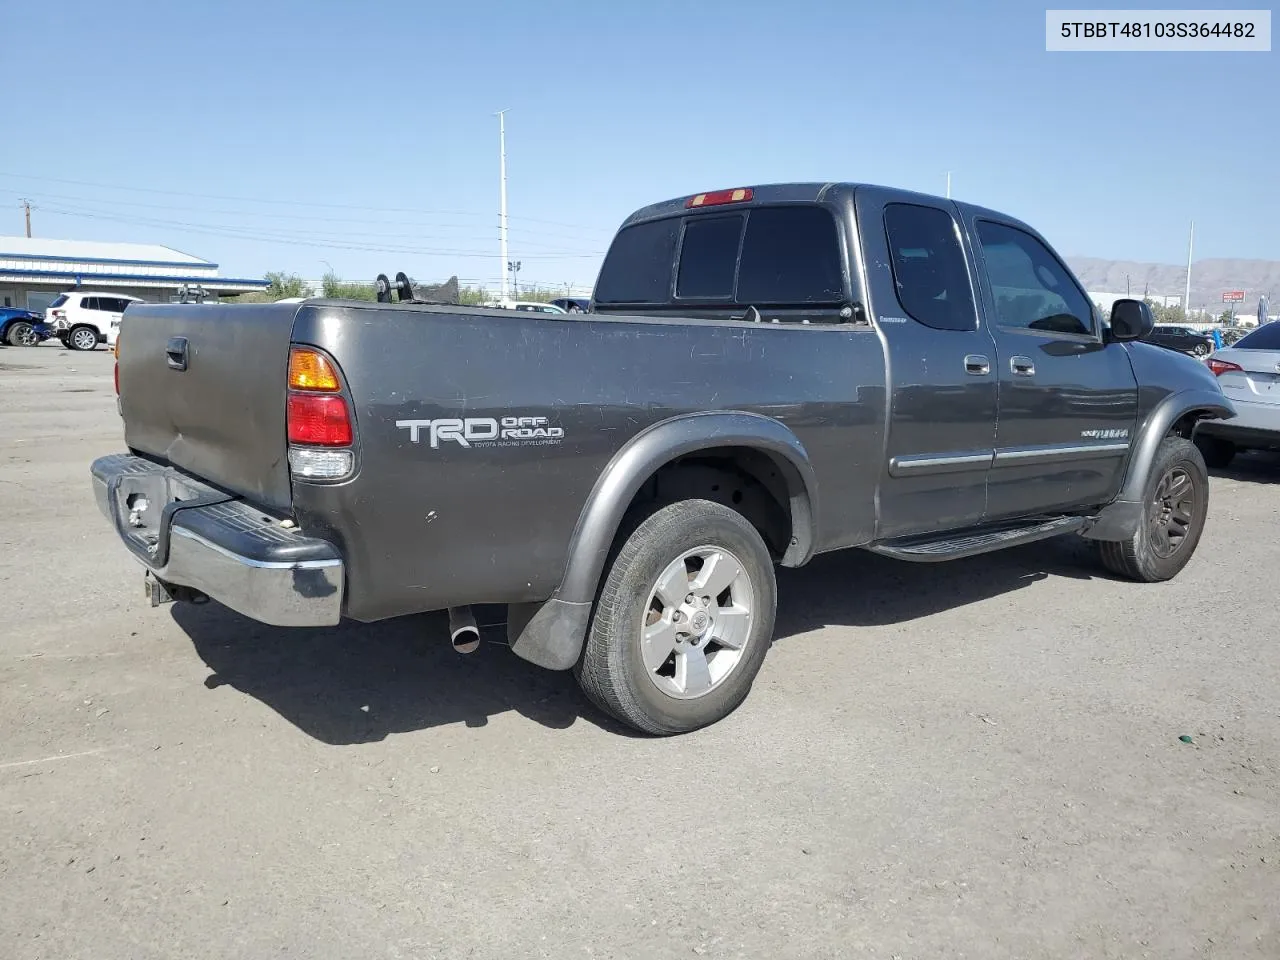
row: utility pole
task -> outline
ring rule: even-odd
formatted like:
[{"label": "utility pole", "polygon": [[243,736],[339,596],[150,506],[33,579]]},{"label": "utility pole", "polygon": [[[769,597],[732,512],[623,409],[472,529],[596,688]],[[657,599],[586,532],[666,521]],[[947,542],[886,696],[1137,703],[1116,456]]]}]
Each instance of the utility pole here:
[{"label": "utility pole", "polygon": [[23,197],[20,201],[25,211],[25,232],[26,238],[32,238],[31,221],[31,201]]},{"label": "utility pole", "polygon": [[[508,261],[507,265],[507,269],[512,275],[512,282],[514,289],[515,296],[519,297],[518,286],[518,273],[521,268],[522,262],[518,261]],[[504,277],[504,290],[505,288],[505,275]]]},{"label": "utility pole", "polygon": [[1186,279],[1183,307],[1184,315],[1184,320],[1190,320],[1190,294],[1194,232],[1194,221],[1191,220],[1189,234]]},{"label": "utility pole", "polygon": [[501,282],[501,297],[504,302],[509,299],[507,272],[511,269],[508,257],[507,175],[506,170],[505,143],[505,109],[498,112],[500,133],[500,261],[503,270]]}]

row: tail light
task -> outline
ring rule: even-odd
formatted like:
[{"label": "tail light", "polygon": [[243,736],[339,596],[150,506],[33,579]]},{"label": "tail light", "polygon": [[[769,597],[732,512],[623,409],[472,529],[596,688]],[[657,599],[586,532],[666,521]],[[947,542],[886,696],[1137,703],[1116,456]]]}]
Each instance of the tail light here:
[{"label": "tail light", "polygon": [[750,188],[738,188],[699,194],[689,198],[684,205],[689,209],[733,203],[752,201],[754,191]]},{"label": "tail light", "polygon": [[120,342],[118,337],[113,348],[113,366],[114,368],[113,375],[115,395],[119,397],[120,393],[119,382],[119,367],[118,362],[120,351]]},{"label": "tail light", "polygon": [[1234,371],[1243,372],[1243,368],[1239,364],[1214,358],[1207,359],[1207,365],[1211,371],[1216,376],[1220,376],[1225,373]]},{"label": "tail light", "polygon": [[288,388],[286,413],[289,465],[294,476],[298,478],[328,480],[343,479],[352,472],[354,465],[353,439],[354,433],[347,403],[341,392],[341,385],[336,366],[324,353],[309,347],[292,347],[288,367]]}]

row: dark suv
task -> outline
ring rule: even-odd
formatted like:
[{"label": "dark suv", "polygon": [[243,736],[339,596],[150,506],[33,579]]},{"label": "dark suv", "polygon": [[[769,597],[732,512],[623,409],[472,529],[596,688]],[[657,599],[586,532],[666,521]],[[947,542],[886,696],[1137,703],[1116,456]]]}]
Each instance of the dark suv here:
[{"label": "dark suv", "polygon": [[1157,325],[1144,340],[1160,346],[1197,356],[1207,356],[1214,348],[1214,342],[1211,336],[1181,326]]}]

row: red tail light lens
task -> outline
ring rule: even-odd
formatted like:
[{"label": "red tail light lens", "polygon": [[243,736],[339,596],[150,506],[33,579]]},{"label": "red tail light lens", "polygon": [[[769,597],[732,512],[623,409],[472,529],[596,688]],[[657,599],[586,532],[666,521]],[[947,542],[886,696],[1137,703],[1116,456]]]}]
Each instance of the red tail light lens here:
[{"label": "red tail light lens", "polygon": [[353,434],[344,397],[333,395],[291,393],[288,398],[287,409],[287,430],[289,443],[325,446],[346,446],[352,444]]},{"label": "red tail light lens", "polygon": [[1239,364],[1214,358],[1210,358],[1207,362],[1208,367],[1216,376],[1220,376],[1226,372],[1237,371],[1243,372],[1243,368]]},{"label": "red tail light lens", "polygon": [[733,203],[751,201],[753,197],[753,190],[749,187],[709,192],[696,195],[686,200],[685,207],[689,209]]}]

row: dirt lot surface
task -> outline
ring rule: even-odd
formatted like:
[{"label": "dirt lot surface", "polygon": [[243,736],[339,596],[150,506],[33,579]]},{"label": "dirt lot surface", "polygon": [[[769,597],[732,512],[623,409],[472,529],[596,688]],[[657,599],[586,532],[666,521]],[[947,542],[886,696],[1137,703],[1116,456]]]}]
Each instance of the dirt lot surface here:
[{"label": "dirt lot surface", "polygon": [[935,568],[846,552],[781,575],[780,636],[745,707],[716,727],[669,741],[631,737],[583,703],[569,675],[544,672],[489,642],[472,658],[452,653],[439,615],[320,631],[264,628],[215,605],[147,607],[140,572],[93,504],[86,468],[95,456],[123,449],[106,351],[78,355],[48,346],[0,349],[0,949],[6,960],[198,958],[810,958],[1280,958],[1280,459],[1249,455],[1213,480],[1209,527],[1194,562],[1174,583],[1142,587],[1103,576],[1080,540],[1052,542]]}]

